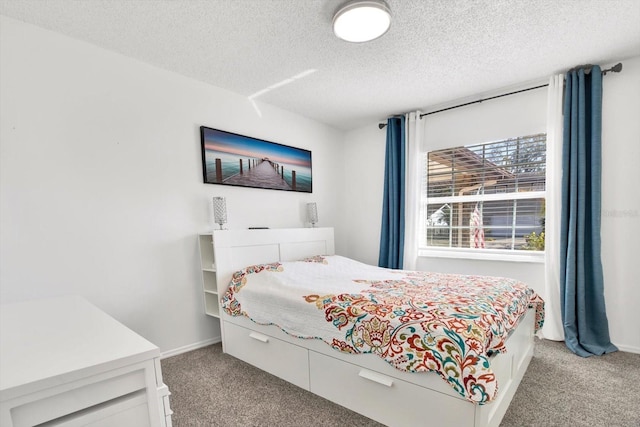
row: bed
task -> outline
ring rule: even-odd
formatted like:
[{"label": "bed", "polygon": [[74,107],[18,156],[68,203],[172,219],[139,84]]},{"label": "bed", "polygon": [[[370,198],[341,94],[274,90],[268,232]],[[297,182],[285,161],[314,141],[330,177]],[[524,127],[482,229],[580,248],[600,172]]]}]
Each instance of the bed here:
[{"label": "bed", "polygon": [[[324,332],[300,331],[282,328],[284,320],[270,321],[251,308],[252,314],[243,311],[250,305],[245,298],[243,309],[229,288],[238,296],[248,273],[263,278],[262,269],[294,271],[297,264],[287,262],[307,258],[300,266],[299,278],[307,268],[324,268],[323,264],[340,264],[339,270],[350,269],[353,261],[334,256],[333,228],[313,228],[307,229],[241,230],[223,230],[212,233],[216,262],[218,294],[221,295],[221,323],[223,350],[229,354],[307,390],[388,426],[405,426],[426,425],[482,427],[499,425],[532,358],[534,331],[541,322],[541,303],[522,309],[513,323],[513,328],[499,345],[500,351],[483,352],[485,358],[478,365],[489,369],[467,369],[464,382],[471,377],[480,384],[482,379],[492,378],[479,386],[457,387],[437,372],[410,372],[409,364],[387,359],[369,348],[357,348],[358,351],[337,351],[348,339],[333,346],[325,333],[339,329],[341,316],[328,316],[331,300],[303,289],[301,296],[306,298],[305,310],[310,314],[316,309],[329,320]],[[389,271],[376,273],[372,269],[373,282],[359,283],[355,294],[372,286],[396,282],[395,277],[420,273]],[[261,273],[256,273],[251,266],[257,266]],[[293,316],[305,318],[305,313]]]}]

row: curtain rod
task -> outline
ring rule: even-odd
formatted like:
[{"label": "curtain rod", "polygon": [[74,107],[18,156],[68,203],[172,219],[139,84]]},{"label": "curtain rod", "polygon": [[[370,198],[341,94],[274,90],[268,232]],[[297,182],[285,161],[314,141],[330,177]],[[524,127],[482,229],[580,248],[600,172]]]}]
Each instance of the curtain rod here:
[{"label": "curtain rod", "polygon": [[[421,114],[420,118],[425,116],[442,112],[482,102],[485,101],[503,97],[528,91],[537,89],[548,86],[548,84],[544,84],[533,87],[515,91],[482,99],[461,104],[431,112]],[[603,76],[610,72],[621,72],[622,68],[622,63],[618,63],[610,68],[602,71]],[[586,73],[589,73],[594,66],[590,64],[573,67],[569,72],[584,68]],[[379,129],[382,129],[388,125],[385,123],[379,123],[378,125]]]}]

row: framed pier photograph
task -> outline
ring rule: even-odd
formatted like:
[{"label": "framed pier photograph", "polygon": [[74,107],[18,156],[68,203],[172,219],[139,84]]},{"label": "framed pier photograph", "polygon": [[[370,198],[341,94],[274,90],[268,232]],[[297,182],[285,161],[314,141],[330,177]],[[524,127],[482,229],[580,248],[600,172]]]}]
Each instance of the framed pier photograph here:
[{"label": "framed pier photograph", "polygon": [[311,151],[254,138],[212,128],[200,126],[201,140],[203,173],[204,183],[228,185],[312,193],[312,164]]}]

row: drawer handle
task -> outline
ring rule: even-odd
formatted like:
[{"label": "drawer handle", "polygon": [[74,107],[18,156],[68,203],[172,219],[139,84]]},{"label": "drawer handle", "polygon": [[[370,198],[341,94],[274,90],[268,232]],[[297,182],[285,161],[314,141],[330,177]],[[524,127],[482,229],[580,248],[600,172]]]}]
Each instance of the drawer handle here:
[{"label": "drawer handle", "polygon": [[264,343],[268,343],[269,341],[269,337],[265,335],[256,332],[252,332],[248,335],[252,338],[256,340],[260,341]]},{"label": "drawer handle", "polygon": [[394,381],[390,378],[371,371],[365,370],[360,370],[358,375],[363,378],[377,383],[383,385],[387,387],[392,387]]}]

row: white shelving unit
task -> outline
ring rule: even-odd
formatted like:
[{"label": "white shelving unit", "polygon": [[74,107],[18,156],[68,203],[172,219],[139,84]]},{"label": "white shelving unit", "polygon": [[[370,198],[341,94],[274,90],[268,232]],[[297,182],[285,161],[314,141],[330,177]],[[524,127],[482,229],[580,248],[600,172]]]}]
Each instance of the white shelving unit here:
[{"label": "white shelving unit", "polygon": [[201,234],[198,236],[199,242],[199,249],[203,287],[205,312],[208,315],[218,318],[220,318],[220,311],[219,296],[217,286],[217,280],[215,258],[213,243],[213,234]]}]

